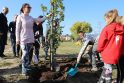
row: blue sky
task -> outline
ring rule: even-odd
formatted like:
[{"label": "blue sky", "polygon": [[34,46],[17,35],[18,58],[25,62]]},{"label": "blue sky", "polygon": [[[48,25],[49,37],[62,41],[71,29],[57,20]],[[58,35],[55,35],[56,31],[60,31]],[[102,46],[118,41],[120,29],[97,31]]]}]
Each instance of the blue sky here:
[{"label": "blue sky", "polygon": [[[64,26],[65,26],[63,30],[63,34],[70,34],[70,28],[75,22],[80,21],[86,21],[90,23],[93,29],[93,33],[99,33],[102,29],[105,24],[105,22],[103,18],[105,12],[106,12],[111,9],[115,8],[118,9],[119,13],[119,15],[124,15],[124,0],[64,0],[65,12],[65,18],[64,22],[60,23]],[[2,11],[2,8],[5,6],[9,7],[9,12],[7,16],[8,18],[9,23],[11,20],[12,22],[13,15],[18,14],[19,14],[19,11],[22,5],[22,4],[26,2],[30,4],[32,8],[30,15],[35,18],[42,14],[43,14],[40,8],[40,4],[44,4],[45,5],[49,7],[47,8],[50,8],[50,4],[49,1],[51,0],[0,0],[0,11]],[[45,28],[45,24],[44,23],[44,28]],[[44,30],[45,33],[45,29]]]}]

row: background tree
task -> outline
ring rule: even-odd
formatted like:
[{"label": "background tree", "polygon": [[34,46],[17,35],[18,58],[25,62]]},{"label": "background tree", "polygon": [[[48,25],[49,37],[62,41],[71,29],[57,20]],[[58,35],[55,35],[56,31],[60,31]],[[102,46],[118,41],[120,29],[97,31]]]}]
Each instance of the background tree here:
[{"label": "background tree", "polygon": [[77,38],[78,36],[78,34],[77,33],[81,31],[85,33],[89,33],[92,32],[92,28],[90,24],[90,23],[83,21],[85,22],[75,22],[70,29],[72,37]]}]

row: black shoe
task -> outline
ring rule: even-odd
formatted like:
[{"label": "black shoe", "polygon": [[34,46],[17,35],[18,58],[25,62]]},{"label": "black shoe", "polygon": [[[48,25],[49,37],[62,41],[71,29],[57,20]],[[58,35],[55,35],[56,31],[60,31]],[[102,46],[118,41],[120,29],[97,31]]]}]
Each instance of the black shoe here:
[{"label": "black shoe", "polygon": [[16,56],[19,56],[19,53],[17,53]]},{"label": "black shoe", "polygon": [[20,62],[19,67],[20,68],[22,68],[22,64]]},{"label": "black shoe", "polygon": [[1,56],[2,57],[6,57],[3,53]]}]

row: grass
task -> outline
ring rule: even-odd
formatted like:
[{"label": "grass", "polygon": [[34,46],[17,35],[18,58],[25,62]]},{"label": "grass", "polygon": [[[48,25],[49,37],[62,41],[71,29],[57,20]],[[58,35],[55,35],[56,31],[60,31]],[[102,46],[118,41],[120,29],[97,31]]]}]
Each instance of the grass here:
[{"label": "grass", "polygon": [[[57,50],[57,54],[64,55],[74,55],[78,54],[78,53],[80,50],[81,46],[75,45],[75,42],[61,42],[59,48]],[[8,41],[8,45],[5,46],[5,53],[4,53],[7,57],[7,59],[0,60],[0,67],[10,66],[10,65],[14,64],[14,62],[18,63],[19,61],[19,59],[17,59],[13,58],[13,55],[10,41]],[[40,56],[44,55],[43,49],[41,47],[40,52]]]},{"label": "grass", "polygon": [[[58,48],[56,53],[60,55],[75,55],[79,53],[81,46],[75,44],[75,42],[61,42],[59,47]],[[43,49],[41,47],[40,52],[41,57],[43,55],[44,55]]]},{"label": "grass", "polygon": [[[57,54],[64,55],[75,55],[79,53],[81,46],[76,45],[75,42],[62,42],[57,50]],[[8,66],[9,67],[13,64],[19,64],[19,61],[20,59],[15,58],[17,59],[11,58],[7,58],[9,59],[0,60],[0,68],[3,67],[7,67]],[[13,56],[12,51],[10,44],[9,42],[8,45],[6,47],[5,51],[5,55],[8,57],[12,57]],[[116,70],[117,69],[113,70],[113,78],[117,77],[116,76]],[[41,49],[40,54],[41,55],[43,55],[43,49]]]},{"label": "grass", "polygon": [[62,42],[60,45],[60,46],[57,51],[57,54],[63,54],[68,55],[66,54],[72,55],[70,54],[75,54],[79,53],[81,46],[74,45],[76,44],[73,42]]},{"label": "grass", "polygon": [[8,66],[12,65],[12,63],[5,61],[1,62],[0,63],[0,67]]}]

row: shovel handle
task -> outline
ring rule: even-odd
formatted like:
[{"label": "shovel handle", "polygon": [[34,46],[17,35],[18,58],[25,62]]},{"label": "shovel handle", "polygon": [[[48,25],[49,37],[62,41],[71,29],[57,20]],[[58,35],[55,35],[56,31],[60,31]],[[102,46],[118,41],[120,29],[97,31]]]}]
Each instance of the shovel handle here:
[{"label": "shovel handle", "polygon": [[75,69],[78,65],[77,63],[75,66]]}]

